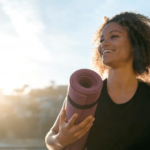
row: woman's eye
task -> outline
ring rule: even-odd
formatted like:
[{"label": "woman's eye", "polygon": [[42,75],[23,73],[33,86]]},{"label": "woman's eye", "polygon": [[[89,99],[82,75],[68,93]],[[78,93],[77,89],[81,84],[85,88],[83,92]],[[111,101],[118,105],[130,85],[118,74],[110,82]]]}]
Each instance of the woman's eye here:
[{"label": "woman's eye", "polygon": [[[111,38],[119,37],[120,36],[114,35],[112,35]],[[105,40],[101,39],[103,40],[100,40],[100,44],[101,43]]]},{"label": "woman's eye", "polygon": [[111,38],[118,37],[117,35],[113,35],[112,37],[111,35]]},{"label": "woman's eye", "polygon": [[100,40],[100,43],[104,42],[102,41],[104,40]]}]

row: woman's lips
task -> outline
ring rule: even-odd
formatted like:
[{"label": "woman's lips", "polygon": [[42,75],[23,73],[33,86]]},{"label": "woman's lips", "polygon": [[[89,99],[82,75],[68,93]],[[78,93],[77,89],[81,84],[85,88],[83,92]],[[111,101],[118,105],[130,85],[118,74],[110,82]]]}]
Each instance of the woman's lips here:
[{"label": "woman's lips", "polygon": [[114,52],[115,51],[110,51],[112,52],[102,54],[102,56],[108,55]]}]

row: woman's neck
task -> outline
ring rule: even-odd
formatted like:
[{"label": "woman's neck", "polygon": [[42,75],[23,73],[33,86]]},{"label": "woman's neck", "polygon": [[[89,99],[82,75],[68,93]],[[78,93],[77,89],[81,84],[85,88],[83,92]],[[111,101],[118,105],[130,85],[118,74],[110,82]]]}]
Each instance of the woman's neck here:
[{"label": "woman's neck", "polygon": [[121,94],[125,94],[133,91],[137,88],[138,84],[138,81],[136,77],[132,68],[126,69],[125,68],[113,69],[111,69],[110,67],[107,81],[107,85],[108,91],[114,91]]}]

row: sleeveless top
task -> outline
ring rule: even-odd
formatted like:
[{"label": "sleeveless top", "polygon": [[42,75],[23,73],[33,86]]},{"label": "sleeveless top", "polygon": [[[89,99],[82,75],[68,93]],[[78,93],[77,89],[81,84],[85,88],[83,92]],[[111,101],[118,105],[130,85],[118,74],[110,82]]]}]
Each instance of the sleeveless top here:
[{"label": "sleeveless top", "polygon": [[141,150],[145,150],[150,149],[150,86],[144,82],[139,80],[138,81],[138,86],[136,91],[134,95],[128,102],[121,104],[117,104],[112,101],[107,91],[107,79],[103,80],[103,85],[102,90],[100,96],[98,100],[98,104],[94,115],[95,119],[91,128],[89,134],[86,144],[86,149],[89,150]]}]

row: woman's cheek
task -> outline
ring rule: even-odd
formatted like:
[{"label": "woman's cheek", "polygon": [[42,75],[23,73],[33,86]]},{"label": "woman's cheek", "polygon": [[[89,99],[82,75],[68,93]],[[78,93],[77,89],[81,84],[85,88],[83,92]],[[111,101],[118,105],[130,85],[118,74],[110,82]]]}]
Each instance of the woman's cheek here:
[{"label": "woman's cheek", "polygon": [[99,45],[98,50],[99,54],[101,54],[101,45]]}]

